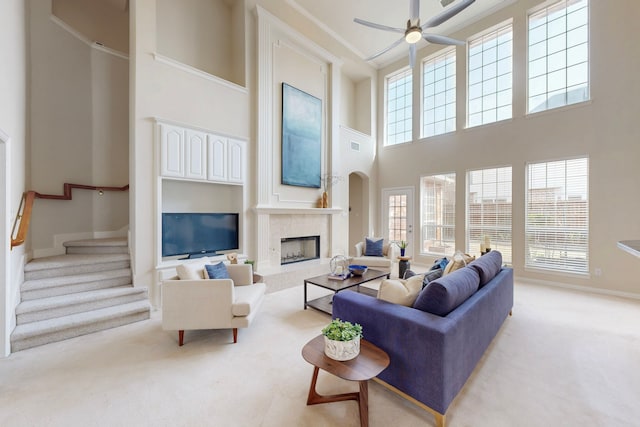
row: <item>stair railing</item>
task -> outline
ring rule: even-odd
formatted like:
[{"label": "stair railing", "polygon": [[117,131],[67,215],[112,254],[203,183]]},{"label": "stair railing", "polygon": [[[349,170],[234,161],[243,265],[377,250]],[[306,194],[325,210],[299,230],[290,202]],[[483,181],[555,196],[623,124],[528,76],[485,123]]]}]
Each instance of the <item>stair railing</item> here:
[{"label": "stair railing", "polygon": [[63,183],[63,195],[42,194],[34,191],[24,192],[14,222],[11,235],[11,248],[21,245],[25,242],[31,218],[33,205],[35,198],[61,200],[72,200],[72,191],[74,188],[88,190],[98,191],[101,196],[106,191],[126,191],[130,188],[128,184],[122,187],[102,187],[85,185],[68,183]]}]

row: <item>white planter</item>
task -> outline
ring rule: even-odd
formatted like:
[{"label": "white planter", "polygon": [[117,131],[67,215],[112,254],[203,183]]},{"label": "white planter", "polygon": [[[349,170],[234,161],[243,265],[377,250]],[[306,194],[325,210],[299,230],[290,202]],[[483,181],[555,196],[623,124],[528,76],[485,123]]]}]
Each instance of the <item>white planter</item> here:
[{"label": "white planter", "polygon": [[360,349],[360,337],[350,341],[338,341],[329,339],[325,336],[324,338],[325,342],[325,353],[329,358],[340,361],[344,361],[353,359],[358,356]]}]

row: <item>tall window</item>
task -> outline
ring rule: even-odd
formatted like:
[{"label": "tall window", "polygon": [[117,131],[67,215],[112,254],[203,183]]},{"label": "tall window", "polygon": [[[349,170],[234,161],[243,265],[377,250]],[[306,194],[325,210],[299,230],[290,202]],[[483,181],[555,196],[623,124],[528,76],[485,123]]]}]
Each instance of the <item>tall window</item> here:
[{"label": "tall window", "polygon": [[479,252],[481,244],[485,242],[485,237],[489,238],[491,250],[500,250],[504,263],[512,264],[512,167],[504,167],[469,171],[467,181],[468,188],[467,199],[467,250],[470,254]]},{"label": "tall window", "polygon": [[532,113],[584,101],[589,99],[589,16],[587,0],[563,0],[555,4],[529,15],[528,46],[528,111]]},{"label": "tall window", "polygon": [[471,127],[511,118],[512,114],[512,26],[510,22],[509,24],[475,38],[469,42],[468,75],[468,126]]},{"label": "tall window", "polygon": [[409,141],[412,139],[412,69],[407,70],[387,77],[386,82],[386,136],[385,145],[392,145]]},{"label": "tall window", "polygon": [[589,233],[588,158],[577,159],[531,164],[527,165],[527,178],[525,240],[525,266],[555,271],[579,273],[589,273],[588,253]]},{"label": "tall window", "polygon": [[423,63],[423,122],[422,137],[428,137],[454,131],[456,130],[456,53],[455,49],[449,49],[448,51],[428,60]]},{"label": "tall window", "polygon": [[420,252],[441,255],[453,256],[455,249],[455,173],[445,174],[421,177],[421,243]]}]

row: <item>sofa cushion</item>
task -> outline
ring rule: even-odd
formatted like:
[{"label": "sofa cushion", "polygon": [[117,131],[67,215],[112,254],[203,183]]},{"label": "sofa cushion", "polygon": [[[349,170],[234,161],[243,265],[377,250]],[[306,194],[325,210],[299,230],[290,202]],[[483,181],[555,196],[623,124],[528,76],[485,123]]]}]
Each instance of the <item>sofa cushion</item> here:
[{"label": "sofa cushion", "polygon": [[230,279],[230,277],[226,267],[222,261],[218,263],[213,265],[205,265],[206,272],[209,279]]},{"label": "sofa cushion", "polygon": [[233,316],[248,316],[253,312],[257,311],[266,290],[266,285],[263,283],[258,283],[248,286],[234,287],[234,301],[231,308]]},{"label": "sofa cushion", "polygon": [[203,258],[195,261],[188,262],[181,264],[176,267],[176,271],[180,280],[197,280],[205,278],[204,273],[205,264],[209,262],[208,258]]},{"label": "sofa cushion", "polygon": [[450,274],[442,277],[431,282],[421,291],[413,306],[414,308],[440,316],[445,316],[456,308],[477,291],[480,279],[476,270],[471,268],[463,268],[457,270]]},{"label": "sofa cushion", "polygon": [[365,238],[365,251],[364,256],[372,256],[383,257],[383,250],[384,238]]},{"label": "sofa cushion", "polygon": [[469,266],[478,272],[480,279],[479,287],[482,287],[494,278],[502,268],[502,254],[498,251],[491,251],[470,263]]},{"label": "sofa cushion", "polygon": [[377,295],[378,299],[384,300],[393,303],[411,307],[416,299],[422,288],[422,275],[416,275],[407,280],[395,279],[386,279],[381,282]]}]

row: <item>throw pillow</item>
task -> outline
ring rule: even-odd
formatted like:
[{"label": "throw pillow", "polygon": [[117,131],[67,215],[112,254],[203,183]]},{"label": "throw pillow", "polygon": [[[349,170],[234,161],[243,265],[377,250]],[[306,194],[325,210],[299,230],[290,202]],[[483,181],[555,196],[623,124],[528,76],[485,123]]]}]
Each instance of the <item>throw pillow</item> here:
[{"label": "throw pillow", "polygon": [[395,279],[386,279],[381,282],[377,297],[379,299],[387,301],[392,303],[411,307],[420,292],[422,288],[422,275],[417,275],[407,280]]},{"label": "throw pillow", "polygon": [[473,268],[478,272],[480,279],[480,287],[482,287],[494,278],[502,269],[502,257],[500,251],[494,250],[480,257],[469,264],[469,267]]},{"label": "throw pillow", "polygon": [[464,267],[475,259],[475,257],[468,254],[462,253],[461,251],[457,251],[452,258],[452,260],[448,262],[443,272],[443,277],[454,271]]},{"label": "throw pillow", "polygon": [[365,238],[365,256],[372,256],[383,257],[383,247],[384,239],[382,238],[377,239],[373,239]]},{"label": "throw pillow", "polygon": [[423,284],[423,288],[429,284],[430,282],[439,278],[443,276],[443,271],[441,268],[437,268],[429,271],[424,275]]},{"label": "throw pillow", "polygon": [[176,271],[180,280],[199,280],[204,278],[204,266],[210,260],[206,259],[203,260],[181,264],[176,267]]},{"label": "throw pillow", "polygon": [[229,279],[230,277],[227,270],[226,266],[222,261],[217,264],[213,265],[206,265],[205,268],[209,279]]},{"label": "throw pillow", "polygon": [[431,282],[421,291],[413,305],[414,308],[440,316],[445,316],[455,309],[477,291],[480,279],[476,270],[471,268],[462,268],[446,276],[444,276]]}]

